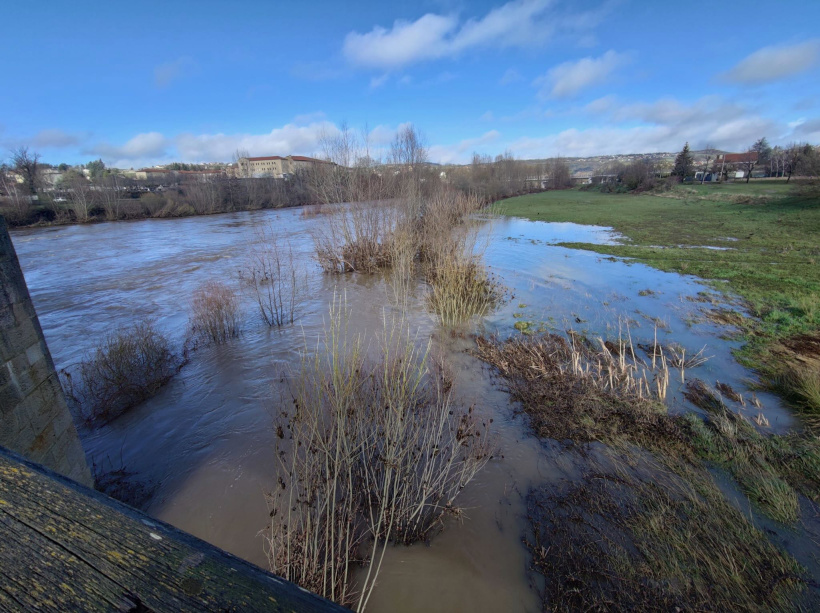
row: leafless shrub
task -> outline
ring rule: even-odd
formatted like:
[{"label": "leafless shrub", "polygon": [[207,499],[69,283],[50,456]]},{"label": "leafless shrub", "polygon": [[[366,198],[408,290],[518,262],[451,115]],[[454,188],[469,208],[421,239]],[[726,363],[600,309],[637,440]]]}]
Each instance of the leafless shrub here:
[{"label": "leafless shrub", "polygon": [[231,338],[238,336],[240,327],[239,310],[239,304],[236,294],[229,286],[217,281],[208,281],[200,286],[194,293],[192,300],[192,314],[190,320],[190,327],[193,334],[207,341],[217,343],[225,343]]},{"label": "leafless shrub", "polygon": [[271,225],[256,229],[254,240],[249,244],[249,252],[245,266],[240,272],[240,280],[249,291],[258,307],[263,321],[269,326],[279,327],[294,321],[298,315],[299,308],[306,297],[307,289],[307,275],[305,270],[299,266],[294,256],[292,246],[289,241],[279,238]]},{"label": "leafless shrub", "polygon": [[[279,486],[270,496],[271,522],[267,535],[268,555],[272,571],[298,584],[342,604],[363,610],[371,595],[388,542],[410,543],[427,538],[439,525],[445,513],[453,511],[456,495],[488,461],[490,448],[485,427],[471,414],[452,405],[437,376],[428,366],[428,349],[418,349],[401,322],[386,322],[379,358],[369,362],[361,338],[349,335],[346,310],[338,299],[331,309],[329,325],[313,356],[304,351],[300,371],[295,381],[292,406],[281,411],[277,430],[280,465]],[[354,566],[363,563],[369,567],[361,586],[354,585],[350,574]]]},{"label": "leafless shrub", "polygon": [[85,421],[91,423],[105,423],[117,417],[130,408],[151,397],[172,378],[183,364],[182,360],[171,351],[168,339],[155,328],[152,320],[144,320],[132,326],[119,329],[107,337],[82,360],[73,375],[68,371],[63,371],[67,396]]},{"label": "leafless shrub", "polygon": [[371,273],[388,266],[391,261],[391,244],[396,225],[397,212],[393,207],[380,203],[354,203],[325,218],[325,224],[314,232],[313,237],[318,262],[323,270],[330,273],[361,272]]}]

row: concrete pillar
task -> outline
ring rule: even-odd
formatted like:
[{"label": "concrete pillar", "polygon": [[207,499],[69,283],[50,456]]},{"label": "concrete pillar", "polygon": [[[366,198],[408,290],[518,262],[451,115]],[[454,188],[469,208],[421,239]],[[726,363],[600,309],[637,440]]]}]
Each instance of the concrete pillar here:
[{"label": "concrete pillar", "polygon": [[66,403],[60,383],[4,220],[0,216],[0,445],[86,485],[94,485],[77,431]]}]

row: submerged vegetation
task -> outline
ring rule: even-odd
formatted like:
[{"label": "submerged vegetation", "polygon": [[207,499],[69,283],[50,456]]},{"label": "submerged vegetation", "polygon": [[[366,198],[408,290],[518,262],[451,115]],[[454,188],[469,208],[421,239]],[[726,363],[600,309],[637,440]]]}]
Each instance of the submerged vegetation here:
[{"label": "submerged vegetation", "polygon": [[[305,347],[300,368],[294,375],[292,404],[282,406],[277,419],[278,488],[270,494],[271,518],[266,538],[272,571],[326,597],[360,611],[366,607],[389,543],[407,544],[428,539],[441,526],[444,514],[458,514],[454,499],[488,460],[493,449],[487,435],[487,424],[478,422],[471,411],[452,405],[444,368],[430,361],[429,346],[419,348],[402,321],[385,321],[380,350],[374,359],[369,359],[362,339],[348,330],[349,313],[339,299],[331,307],[328,327],[313,354]],[[360,565],[368,568],[360,585],[354,583],[351,572]]]},{"label": "submerged vegetation", "polygon": [[192,335],[205,341],[220,344],[226,342],[230,339],[239,335],[240,328],[239,303],[236,293],[227,285],[218,281],[208,281],[200,286],[193,294],[191,305],[190,328]]},{"label": "submerged vegetation", "polygon": [[295,322],[307,293],[307,271],[297,263],[291,243],[280,239],[272,226],[257,228],[253,241],[248,246],[247,262],[239,272],[239,281],[246,289],[259,309],[260,315],[265,324],[272,327],[279,327]]},{"label": "submerged vegetation", "polygon": [[731,324],[740,326],[747,342],[737,355],[745,365],[756,368],[763,380],[808,414],[820,412],[817,373],[820,368],[820,248],[816,239],[820,232],[820,212],[816,194],[789,187],[783,182],[758,181],[750,184],[730,184],[679,186],[662,194],[622,195],[576,190],[535,194],[501,202],[502,213],[546,221],[563,221],[612,227],[627,238],[615,245],[564,244],[607,254],[638,259],[659,269],[696,275],[741,298],[738,307],[750,315],[732,312]]},{"label": "submerged vegetation", "polygon": [[526,541],[533,558],[533,568],[545,578],[542,596],[545,611],[725,611],[733,610],[792,611],[804,580],[802,570],[795,560],[774,546],[738,509],[731,505],[712,482],[700,472],[683,479],[675,473],[654,468],[650,478],[623,466],[605,471],[590,471],[578,482],[531,490],[526,501],[533,532]]},{"label": "submerged vegetation", "polygon": [[169,340],[155,326],[152,320],[143,320],[131,326],[119,329],[102,340],[79,364],[73,372],[66,370],[62,371],[65,390],[77,413],[86,423],[99,424],[108,422],[157,393],[178,371],[184,360],[172,352]]},{"label": "submerged vegetation", "polygon": [[534,488],[527,499],[531,524],[529,540],[534,569],[546,577],[545,606],[558,611],[568,606],[586,609],[628,610],[637,607],[682,610],[756,608],[779,611],[793,607],[808,578],[795,560],[775,547],[747,516],[737,510],[719,488],[711,471],[717,468],[731,476],[759,513],[790,527],[799,520],[801,496],[811,504],[820,501],[820,440],[809,434],[763,435],[744,417],[728,409],[720,393],[695,378],[688,383],[689,399],[707,412],[705,418],[694,413],[669,415],[663,402],[669,366],[663,358],[653,366],[638,359],[624,340],[592,342],[577,335],[544,334],[533,336],[518,335],[508,340],[478,337],[476,355],[496,368],[539,437],[572,443],[586,457],[605,456],[605,469],[588,470],[582,481],[562,488]]},{"label": "submerged vegetation", "polygon": [[[503,289],[484,268],[470,216],[483,208],[485,201],[474,193],[464,192],[431,177],[416,164],[427,160],[418,135],[411,127],[401,134],[393,148],[393,158],[408,170],[390,182],[391,201],[384,202],[385,182],[381,177],[373,179],[365,168],[359,177],[346,175],[345,193],[352,201],[351,205],[337,207],[322,217],[322,223],[313,236],[317,261],[325,273],[371,273],[392,268],[392,285],[395,303],[405,305],[417,273],[428,283],[428,306],[442,325],[453,326],[485,313],[502,299]],[[348,133],[326,142],[328,156],[350,156],[357,146]],[[339,180],[335,175],[327,175],[328,185],[322,191],[332,193]]]}]

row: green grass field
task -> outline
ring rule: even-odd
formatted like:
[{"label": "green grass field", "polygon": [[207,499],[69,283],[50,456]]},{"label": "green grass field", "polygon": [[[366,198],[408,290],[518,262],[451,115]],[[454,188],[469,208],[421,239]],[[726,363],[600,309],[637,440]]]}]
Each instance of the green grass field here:
[{"label": "green grass field", "polygon": [[[626,237],[621,244],[608,246],[572,243],[567,246],[636,259],[663,270],[695,275],[741,298],[752,317],[745,320],[746,345],[737,356],[746,364],[758,370],[772,385],[781,385],[781,392],[798,406],[816,413],[820,410],[820,399],[810,390],[820,388],[820,355],[785,355],[783,351],[794,345],[820,348],[820,199],[781,181],[753,181],[748,184],[681,185],[662,195],[607,194],[594,191],[569,190],[544,192],[505,200],[498,204],[500,213],[540,221],[560,221],[612,227]],[[809,381],[800,380],[796,391],[791,384],[783,384],[795,364],[807,364]],[[795,340],[818,339],[807,344]]]}]

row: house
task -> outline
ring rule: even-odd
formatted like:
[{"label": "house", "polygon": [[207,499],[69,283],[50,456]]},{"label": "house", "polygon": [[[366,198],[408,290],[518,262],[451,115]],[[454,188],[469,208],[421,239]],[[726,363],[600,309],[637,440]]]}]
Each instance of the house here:
[{"label": "house", "polygon": [[734,153],[718,154],[712,164],[712,171],[720,177],[730,177],[736,179],[740,179],[745,177],[747,172],[749,172],[758,161],[758,153],[755,151],[748,151],[743,153]]},{"label": "house", "polygon": [[270,177],[281,178],[285,176],[294,174],[299,171],[307,170],[321,164],[332,164],[334,163],[304,156],[265,156],[261,157],[243,157],[238,160],[238,176],[245,178],[258,177]]},{"label": "house", "polygon": [[43,182],[47,187],[51,188],[55,187],[58,183],[63,177],[65,173],[55,168],[47,168],[41,171],[41,177]]}]

